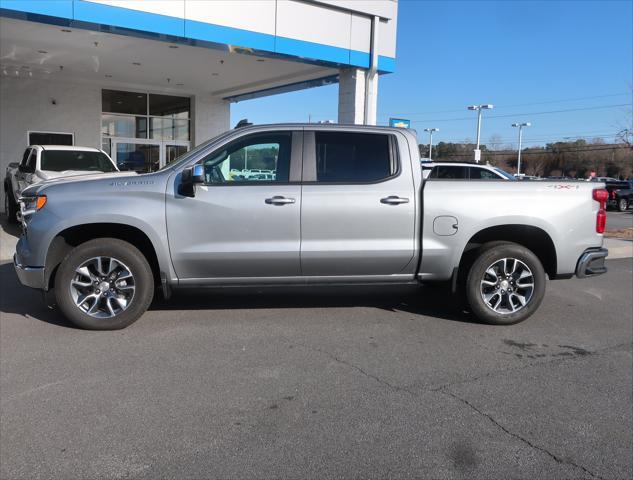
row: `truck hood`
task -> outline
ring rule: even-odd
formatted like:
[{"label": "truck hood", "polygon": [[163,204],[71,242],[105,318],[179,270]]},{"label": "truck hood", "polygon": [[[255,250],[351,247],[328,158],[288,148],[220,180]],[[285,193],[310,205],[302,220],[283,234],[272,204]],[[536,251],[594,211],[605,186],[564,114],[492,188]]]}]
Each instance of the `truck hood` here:
[{"label": "truck hood", "polygon": [[[39,194],[49,188],[67,185],[70,187],[77,187],[78,189],[89,188],[98,188],[103,185],[109,184],[114,181],[119,182],[126,182],[147,176],[149,174],[140,175],[135,172],[126,171],[124,172],[98,173],[92,172],[89,173],[81,172],[75,175],[65,176],[59,176],[55,178],[51,178],[34,184],[24,189],[22,195],[26,196]],[[53,172],[56,173],[64,173],[62,172]]]}]

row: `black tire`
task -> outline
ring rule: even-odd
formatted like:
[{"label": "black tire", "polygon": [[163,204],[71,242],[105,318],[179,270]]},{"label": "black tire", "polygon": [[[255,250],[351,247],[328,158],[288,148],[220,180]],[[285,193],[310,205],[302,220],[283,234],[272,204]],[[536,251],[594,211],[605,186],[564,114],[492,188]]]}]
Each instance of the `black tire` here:
[{"label": "black tire", "polygon": [[[468,274],[465,287],[467,300],[473,314],[480,320],[485,323],[497,325],[509,325],[518,323],[527,319],[537,310],[544,296],[546,277],[542,264],[532,251],[518,244],[509,242],[493,242],[481,246]],[[515,268],[523,269],[505,277],[499,275],[491,276],[486,273],[490,268],[494,270],[503,264],[503,259],[507,259],[508,270]],[[518,274],[524,272],[531,273],[533,286],[531,290],[521,286],[530,284],[530,276],[517,280]],[[497,312],[484,299],[484,294],[493,295],[490,301],[491,305],[501,299]],[[497,282],[496,286],[487,286],[492,282]],[[520,298],[526,300],[524,305],[521,304]],[[513,264],[510,259],[519,262]],[[483,285],[484,279],[488,284]],[[504,286],[509,291],[503,290]]]},{"label": "black tire", "polygon": [[617,208],[618,206],[618,211],[623,212],[627,210],[628,208],[628,203],[627,199],[622,198],[618,200]]},{"label": "black tire", "polygon": [[[99,238],[81,244],[72,250],[64,259],[60,265],[55,278],[55,295],[58,307],[67,319],[80,328],[92,330],[114,330],[123,328],[128,326],[140,318],[150,305],[154,292],[154,279],[151,268],[143,254],[136,247],[122,240],[110,238]],[[131,274],[135,286],[133,295],[125,309],[110,318],[96,318],[86,313],[76,305],[71,292],[71,283],[76,277],[76,270],[86,262],[96,257],[109,257],[124,263]]]},{"label": "black tire", "polygon": [[7,188],[5,184],[5,199],[4,197],[5,214],[7,215],[7,219],[9,223],[17,223],[17,205],[13,196]]}]

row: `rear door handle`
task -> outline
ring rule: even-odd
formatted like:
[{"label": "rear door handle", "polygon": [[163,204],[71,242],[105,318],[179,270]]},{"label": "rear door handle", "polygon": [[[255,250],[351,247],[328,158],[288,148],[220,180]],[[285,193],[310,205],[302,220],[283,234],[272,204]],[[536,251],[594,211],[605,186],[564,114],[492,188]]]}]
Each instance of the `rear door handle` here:
[{"label": "rear door handle", "polygon": [[396,196],[387,196],[389,197],[381,198],[380,202],[384,204],[393,205],[403,204],[409,202],[409,199]]},{"label": "rear door handle", "polygon": [[265,203],[267,204],[276,205],[281,205],[292,204],[296,203],[294,198],[289,198],[281,196],[273,196],[273,197],[265,199]]}]

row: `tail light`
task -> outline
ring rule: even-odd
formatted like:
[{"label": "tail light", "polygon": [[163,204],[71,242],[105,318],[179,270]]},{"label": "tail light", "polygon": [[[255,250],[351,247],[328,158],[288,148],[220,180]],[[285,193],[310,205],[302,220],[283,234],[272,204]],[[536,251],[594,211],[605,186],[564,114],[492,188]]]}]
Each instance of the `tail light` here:
[{"label": "tail light", "polygon": [[604,233],[606,226],[607,215],[604,209],[600,209],[597,214],[596,225],[596,232],[600,234]]},{"label": "tail light", "polygon": [[600,207],[597,213],[596,224],[596,232],[601,234],[604,233],[606,226],[606,221],[607,217],[605,209],[606,203],[609,197],[609,192],[604,189],[594,189],[592,194],[593,200],[599,202]]},{"label": "tail light", "polygon": [[614,199],[616,198],[616,194],[617,190],[612,190],[611,193],[611,198]]}]

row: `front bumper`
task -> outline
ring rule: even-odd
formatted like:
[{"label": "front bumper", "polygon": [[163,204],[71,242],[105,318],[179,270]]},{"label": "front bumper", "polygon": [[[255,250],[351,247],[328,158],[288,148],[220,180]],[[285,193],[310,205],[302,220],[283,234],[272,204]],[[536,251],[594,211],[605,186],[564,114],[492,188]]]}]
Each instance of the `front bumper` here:
[{"label": "front bumper", "polygon": [[44,271],[44,267],[29,267],[21,265],[18,260],[17,255],[14,254],[13,261],[16,273],[20,282],[25,286],[37,289],[45,290],[46,284]]},{"label": "front bumper", "polygon": [[581,256],[578,261],[576,269],[576,275],[579,279],[602,274],[608,272],[605,264],[605,260],[608,255],[608,249],[604,248],[593,248],[585,251]]}]

